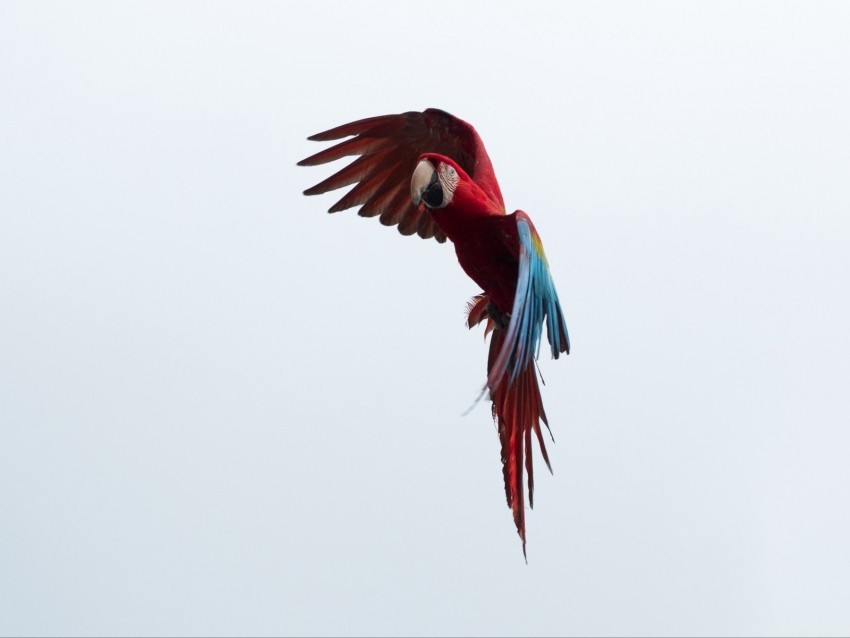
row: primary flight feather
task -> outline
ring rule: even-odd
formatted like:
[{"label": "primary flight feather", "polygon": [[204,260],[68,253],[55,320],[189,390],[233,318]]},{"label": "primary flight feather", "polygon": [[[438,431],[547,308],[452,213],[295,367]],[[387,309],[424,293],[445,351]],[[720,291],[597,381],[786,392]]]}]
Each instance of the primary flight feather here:
[{"label": "primary flight feather", "polygon": [[353,188],[328,210],[332,213],[357,206],[362,217],[378,216],[384,225],[397,225],[400,233],[453,242],[460,267],[484,290],[468,304],[469,328],[486,321],[486,333],[492,332],[489,351],[486,385],[499,435],[506,496],[525,554],[526,548],[524,474],[528,476],[528,502],[533,507],[532,433],[539,444],[544,461],[551,471],[540,424],[549,425],[542,403],[535,361],[545,326],[552,357],[557,359],[561,353],[569,354],[569,339],[565,320],[539,236],[527,214],[520,210],[507,214],[495,174],[480,137],[470,124],[436,108],[423,111],[374,117],[339,126],[308,138],[320,142],[346,139],[299,162],[303,166],[323,164],[349,156],[360,157],[304,193],[312,196],[354,184]]}]

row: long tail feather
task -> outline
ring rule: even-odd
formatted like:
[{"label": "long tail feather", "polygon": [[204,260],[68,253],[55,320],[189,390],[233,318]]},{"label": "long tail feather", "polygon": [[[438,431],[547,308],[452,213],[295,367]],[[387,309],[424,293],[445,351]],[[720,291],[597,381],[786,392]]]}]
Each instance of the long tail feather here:
[{"label": "long tail feather", "polygon": [[[526,557],[525,496],[524,475],[527,474],[528,496],[529,507],[533,507],[533,496],[534,486],[532,452],[532,432],[537,440],[546,466],[552,472],[540,425],[541,420],[548,427],[540,393],[537,372],[534,360],[530,359],[525,367],[519,370],[513,379],[506,375],[488,387],[492,404],[492,412],[500,440],[502,467],[507,504],[511,508],[515,524],[522,543],[523,553]],[[487,319],[487,329],[492,331],[488,361],[488,375],[497,363],[508,332],[504,317],[495,316],[488,295],[478,295],[468,305],[468,323],[470,328]]]},{"label": "long tail feather", "polygon": [[[523,474],[527,473],[529,506],[533,507],[534,484],[531,439],[531,435],[534,431],[547,467],[551,470],[544,442],[540,433],[539,421],[542,415],[542,403],[534,363],[530,363],[511,381],[506,380],[491,391],[492,411],[499,431],[507,501],[512,510],[515,524],[523,545],[523,554],[526,555],[526,541]],[[504,329],[496,327],[491,344],[491,352],[497,347]]]}]

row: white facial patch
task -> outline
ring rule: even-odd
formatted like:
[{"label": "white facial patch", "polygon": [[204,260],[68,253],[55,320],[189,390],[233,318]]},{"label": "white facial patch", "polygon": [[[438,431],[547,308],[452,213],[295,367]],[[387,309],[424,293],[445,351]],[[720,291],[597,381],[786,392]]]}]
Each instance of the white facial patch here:
[{"label": "white facial patch", "polygon": [[438,177],[444,192],[444,205],[445,205],[451,202],[455,191],[459,182],[459,175],[454,167],[446,163],[440,165]]}]

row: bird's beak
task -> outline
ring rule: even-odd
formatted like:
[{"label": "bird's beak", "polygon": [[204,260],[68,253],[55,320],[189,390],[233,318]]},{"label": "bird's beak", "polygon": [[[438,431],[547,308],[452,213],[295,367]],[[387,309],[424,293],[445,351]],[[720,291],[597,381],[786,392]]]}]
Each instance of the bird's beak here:
[{"label": "bird's beak", "polygon": [[421,201],[426,190],[431,187],[437,182],[438,178],[437,172],[433,165],[427,160],[421,160],[417,165],[412,175],[411,182],[411,195],[414,206],[419,207]]}]

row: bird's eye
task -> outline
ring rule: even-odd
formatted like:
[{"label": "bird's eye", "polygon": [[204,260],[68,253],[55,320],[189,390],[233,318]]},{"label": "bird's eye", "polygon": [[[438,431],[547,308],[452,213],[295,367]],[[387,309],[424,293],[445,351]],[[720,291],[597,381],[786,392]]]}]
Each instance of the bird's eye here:
[{"label": "bird's eye", "polygon": [[440,171],[439,182],[442,186],[443,194],[443,200],[442,205],[445,206],[452,202],[454,194],[459,182],[459,176],[457,171],[451,164],[445,163],[440,166]]}]

